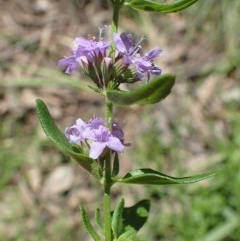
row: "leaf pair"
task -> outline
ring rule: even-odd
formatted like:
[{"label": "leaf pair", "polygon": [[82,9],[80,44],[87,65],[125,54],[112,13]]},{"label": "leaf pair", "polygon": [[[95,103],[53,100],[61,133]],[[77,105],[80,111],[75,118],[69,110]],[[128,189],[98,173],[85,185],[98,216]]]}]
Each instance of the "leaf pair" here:
[{"label": "leaf pair", "polygon": [[[54,122],[51,116],[45,103],[41,100],[37,100],[37,111],[39,119],[43,129],[48,137],[58,146],[60,150],[69,155],[81,165],[85,169],[99,179],[101,175],[100,167],[97,161],[83,154],[81,148],[77,146],[70,144],[65,136],[59,129]],[[128,173],[122,178],[116,177],[118,173],[119,169],[119,163],[118,156],[116,153],[114,161],[114,166],[112,175],[113,177],[113,183],[138,184],[166,185],[167,184],[187,184],[197,182],[213,176],[216,173],[209,173],[197,175],[195,176],[178,178],[169,176],[160,172],[150,169],[145,168],[132,171]]]}]

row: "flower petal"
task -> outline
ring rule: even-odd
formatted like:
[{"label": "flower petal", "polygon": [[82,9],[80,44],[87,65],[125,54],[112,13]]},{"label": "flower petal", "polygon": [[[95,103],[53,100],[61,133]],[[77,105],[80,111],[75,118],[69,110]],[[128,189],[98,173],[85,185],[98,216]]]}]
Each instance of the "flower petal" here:
[{"label": "flower petal", "polygon": [[100,156],[104,149],[107,145],[107,143],[105,142],[93,142],[92,144],[91,142],[90,149],[89,157],[95,159],[96,159]]},{"label": "flower petal", "polygon": [[118,138],[112,136],[110,137],[109,138],[109,142],[108,140],[107,146],[114,151],[119,152],[123,152],[124,148],[124,146]]}]

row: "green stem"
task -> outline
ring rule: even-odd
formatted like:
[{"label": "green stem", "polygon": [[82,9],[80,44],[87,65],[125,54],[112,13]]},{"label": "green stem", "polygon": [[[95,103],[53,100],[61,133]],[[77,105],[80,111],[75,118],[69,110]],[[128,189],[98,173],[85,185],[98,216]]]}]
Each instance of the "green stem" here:
[{"label": "green stem", "polygon": [[[118,29],[119,15],[120,8],[121,8],[124,2],[124,0],[116,0],[112,3],[113,11],[112,19],[111,32],[111,36],[113,40],[113,33],[117,33]],[[114,58],[115,54],[115,46],[114,41],[112,41],[111,52],[111,54]]]},{"label": "green stem", "polygon": [[105,232],[105,241],[112,241],[111,226],[111,187],[112,183],[111,176],[111,156],[110,151],[107,152],[105,163],[105,173],[104,192],[104,214]]},{"label": "green stem", "polygon": [[[105,234],[105,241],[112,241],[111,224],[111,195],[112,175],[112,165],[111,160],[112,162],[111,152],[107,150],[105,161],[105,167],[104,186],[104,200],[103,198],[104,206],[104,214]],[[105,116],[107,125],[110,131],[112,129],[113,109],[113,105],[106,97],[106,108],[105,112],[106,112]]]},{"label": "green stem", "polygon": [[[110,151],[107,151],[105,161],[105,165],[104,186],[104,196],[103,200],[104,210],[104,225],[105,237],[105,241],[112,241],[111,219],[111,197],[112,175],[112,156]],[[118,28],[119,11],[124,1],[125,0],[111,0],[113,8],[112,29],[112,37],[113,39],[113,34],[117,32]],[[111,132],[112,128],[113,118],[113,105],[106,97],[105,101],[106,105],[105,114],[105,119],[107,126]],[[111,53],[113,57],[115,54],[115,46],[113,43],[111,47]],[[112,86],[108,86],[109,89]]]},{"label": "green stem", "polygon": [[113,11],[112,24],[111,29],[112,27],[112,34],[117,32],[118,30],[118,25],[119,15],[119,11],[121,7],[122,4],[120,0],[116,0],[113,6]]},{"label": "green stem", "polygon": [[113,105],[107,98],[106,101],[106,108],[105,113],[106,111],[105,115],[105,119],[107,124],[108,129],[111,131],[112,129],[113,109]]},{"label": "green stem", "polygon": [[112,241],[111,228],[111,220],[110,203],[110,191],[109,189],[109,194],[105,193],[104,194],[104,221],[105,227],[104,225],[105,231],[105,241]]}]

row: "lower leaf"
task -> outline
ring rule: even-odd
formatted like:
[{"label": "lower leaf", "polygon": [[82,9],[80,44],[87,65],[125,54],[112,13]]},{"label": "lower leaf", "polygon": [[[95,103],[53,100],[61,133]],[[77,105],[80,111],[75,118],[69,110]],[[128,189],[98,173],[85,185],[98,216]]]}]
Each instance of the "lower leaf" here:
[{"label": "lower leaf", "polygon": [[99,176],[98,165],[95,160],[90,158],[82,153],[80,147],[70,144],[65,136],[57,126],[53,120],[49,112],[47,107],[43,101],[39,99],[37,100],[36,100],[38,117],[42,127],[45,133],[52,142],[63,152],[67,154],[77,161],[82,167],[98,178]]},{"label": "lower leaf", "polygon": [[82,207],[84,206],[80,206],[80,210],[82,218],[84,225],[84,226],[88,232],[92,237],[95,241],[101,241],[101,239],[99,235],[97,234],[92,225],[90,222],[89,218],[84,208]]}]

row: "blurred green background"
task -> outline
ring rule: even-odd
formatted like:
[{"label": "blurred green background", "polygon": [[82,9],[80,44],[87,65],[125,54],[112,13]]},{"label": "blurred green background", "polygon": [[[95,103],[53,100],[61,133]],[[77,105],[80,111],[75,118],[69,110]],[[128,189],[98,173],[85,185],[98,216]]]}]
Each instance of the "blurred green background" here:
[{"label": "blurred green background", "polygon": [[[215,170],[220,171],[217,176],[203,182],[184,186],[117,186],[112,190],[116,201],[124,194],[127,205],[132,205],[141,199],[148,198],[152,203],[150,217],[147,224],[139,233],[148,240],[157,241],[240,241],[239,221],[240,203],[240,75],[240,32],[239,28],[240,12],[240,0],[213,0],[199,2],[183,12],[167,15],[139,12],[124,8],[120,20],[120,30],[132,32],[137,39],[144,35],[146,49],[158,46],[165,50],[157,63],[164,72],[176,73],[176,83],[170,95],[162,102],[153,106],[136,106],[115,109],[116,120],[124,127],[126,141],[133,143],[121,157],[121,174],[126,173],[134,168],[149,167],[174,176],[185,176]],[[19,241],[51,241],[90,240],[83,227],[79,213],[79,205],[84,204],[89,213],[93,214],[96,207],[101,205],[101,187],[80,167],[58,151],[45,136],[39,125],[35,111],[35,98],[41,98],[46,102],[55,120],[63,131],[79,117],[86,120],[95,115],[103,116],[103,100],[90,91],[87,86],[89,82],[77,73],[72,76],[65,75],[57,65],[59,59],[68,54],[73,38],[77,36],[98,35],[98,27],[111,23],[111,11],[105,1],[77,0],[68,1],[38,0],[2,0],[0,13],[0,240]]]}]

